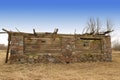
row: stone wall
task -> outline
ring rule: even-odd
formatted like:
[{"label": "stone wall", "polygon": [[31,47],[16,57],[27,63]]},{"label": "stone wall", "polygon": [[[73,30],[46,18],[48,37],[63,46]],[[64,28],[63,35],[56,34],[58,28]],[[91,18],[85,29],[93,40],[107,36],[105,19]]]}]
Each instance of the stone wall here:
[{"label": "stone wall", "polygon": [[81,62],[92,61],[96,62],[101,61],[110,61],[112,60],[111,53],[111,47],[110,36],[103,36],[97,35],[99,36],[87,35],[66,35],[58,34],[55,36],[54,34],[54,39],[52,34],[40,34],[36,36],[37,35],[31,34],[19,34],[13,33],[11,36],[10,54],[10,62],[13,63],[27,63],[25,62],[32,63],[42,63],[40,62],[47,63],[51,62],[54,63],[68,63]]}]

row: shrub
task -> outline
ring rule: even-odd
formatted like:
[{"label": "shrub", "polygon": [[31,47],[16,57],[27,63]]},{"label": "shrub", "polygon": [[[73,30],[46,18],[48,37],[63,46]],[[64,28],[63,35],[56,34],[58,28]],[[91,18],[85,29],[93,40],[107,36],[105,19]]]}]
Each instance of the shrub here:
[{"label": "shrub", "polygon": [[120,42],[118,41],[114,41],[113,44],[113,50],[115,50],[120,51]]},{"label": "shrub", "polygon": [[3,44],[0,44],[0,50],[6,50],[7,48],[7,46]]}]

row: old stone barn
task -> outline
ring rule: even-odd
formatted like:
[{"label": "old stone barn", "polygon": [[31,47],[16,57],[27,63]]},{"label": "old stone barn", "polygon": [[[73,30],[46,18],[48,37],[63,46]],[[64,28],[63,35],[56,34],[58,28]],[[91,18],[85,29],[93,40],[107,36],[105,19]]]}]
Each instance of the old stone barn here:
[{"label": "old stone barn", "polygon": [[[52,33],[47,32],[43,33],[38,33],[33,30],[33,33],[16,32],[10,31],[3,29],[3,30],[7,32],[9,36],[8,41],[8,47],[6,57],[6,62],[17,63],[55,63],[71,63],[78,62],[95,61],[93,62],[102,61],[110,61],[112,60],[111,53],[111,39],[109,35],[101,34],[80,34],[57,34],[58,29],[54,32]],[[9,58],[8,56],[9,54]]]}]

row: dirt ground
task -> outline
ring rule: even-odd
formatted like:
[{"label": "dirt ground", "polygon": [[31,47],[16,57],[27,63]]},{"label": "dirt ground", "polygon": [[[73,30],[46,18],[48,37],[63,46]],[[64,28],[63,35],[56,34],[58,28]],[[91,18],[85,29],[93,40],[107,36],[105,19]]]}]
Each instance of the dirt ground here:
[{"label": "dirt ground", "polygon": [[62,64],[50,64],[52,63],[46,64],[26,64],[5,64],[5,55],[6,55],[5,51],[0,51],[0,80],[120,80],[120,52],[113,51],[113,61],[111,62],[94,62],[78,63]]}]

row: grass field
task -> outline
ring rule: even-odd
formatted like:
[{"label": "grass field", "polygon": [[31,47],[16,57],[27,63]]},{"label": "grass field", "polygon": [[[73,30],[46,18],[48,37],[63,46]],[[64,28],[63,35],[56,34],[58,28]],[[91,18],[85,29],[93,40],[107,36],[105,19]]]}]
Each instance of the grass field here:
[{"label": "grass field", "polygon": [[120,80],[120,52],[113,52],[113,62],[90,62],[82,63],[60,64],[28,64],[5,64],[5,55],[6,55],[5,51],[0,51],[0,80]]}]

